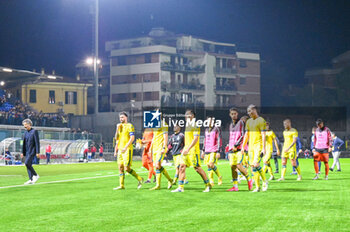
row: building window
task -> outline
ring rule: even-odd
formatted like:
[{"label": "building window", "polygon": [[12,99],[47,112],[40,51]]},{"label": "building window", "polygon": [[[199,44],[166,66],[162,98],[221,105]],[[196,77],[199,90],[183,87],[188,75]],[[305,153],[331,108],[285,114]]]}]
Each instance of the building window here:
[{"label": "building window", "polygon": [[181,75],[179,74],[178,73],[177,78],[178,83],[181,83]]},{"label": "building window", "polygon": [[175,56],[171,56],[170,59],[170,63],[174,65],[175,63]]},{"label": "building window", "polygon": [[245,77],[241,77],[240,80],[240,85],[245,85],[246,83],[246,78]]},{"label": "building window", "polygon": [[220,58],[216,58],[216,67],[219,68],[220,68]]},{"label": "building window", "polygon": [[117,64],[118,66],[122,65],[126,65],[126,56],[119,56],[117,59]]},{"label": "building window", "polygon": [[55,104],[55,91],[54,90],[50,90],[49,93],[49,104]]},{"label": "building window", "polygon": [[129,94],[127,93],[124,93],[120,94],[113,94],[112,97],[112,102],[116,103],[121,102],[126,102],[130,101]]},{"label": "building window", "polygon": [[151,63],[158,63],[159,61],[159,54],[152,54],[151,57]]},{"label": "building window", "polygon": [[242,68],[246,68],[247,66],[246,60],[240,60],[239,62],[239,66]]},{"label": "building window", "polygon": [[66,91],[65,94],[65,104],[77,104],[77,92],[73,91]]},{"label": "building window", "polygon": [[127,56],[126,61],[126,65],[132,65],[137,64],[137,60],[138,56]]},{"label": "building window", "polygon": [[183,64],[185,65],[189,63],[188,59],[189,58],[185,57],[183,59]]},{"label": "building window", "polygon": [[[116,94],[112,94],[112,102],[114,103],[129,102],[130,100],[141,101],[152,101],[159,100],[159,92],[157,91],[153,91],[155,92],[148,92],[126,93]],[[142,95],[143,93],[143,97],[142,99]]]},{"label": "building window", "polygon": [[112,76],[112,85],[125,84],[137,83],[148,82],[158,82],[159,80],[159,73],[146,73],[144,74],[136,74],[128,75]]},{"label": "building window", "polygon": [[119,49],[120,48],[120,44],[118,43],[114,43],[116,44],[112,44],[112,48],[115,49]]},{"label": "building window", "polygon": [[148,74],[144,74],[143,77],[143,81],[146,82],[158,82],[159,80],[159,73],[152,73]]},{"label": "building window", "polygon": [[203,50],[207,52],[209,52],[209,44],[207,43],[203,43]]},{"label": "building window", "polygon": [[222,68],[227,68],[227,60],[228,59],[224,58],[222,60]]},{"label": "building window", "polygon": [[145,63],[152,63],[152,54],[145,54]]},{"label": "building window", "polygon": [[219,106],[220,102],[220,95],[216,95],[216,104],[218,104]]},{"label": "building window", "polygon": [[30,92],[29,99],[30,103],[36,103],[36,90],[30,90]]},{"label": "building window", "polygon": [[144,94],[143,98],[144,96],[143,100],[146,101],[159,100],[159,92],[157,91],[153,91],[155,92],[146,92],[142,93]]},{"label": "building window", "polygon": [[132,49],[133,48],[142,46],[141,45],[141,41],[139,41],[135,40],[137,41],[132,41],[131,44]]}]

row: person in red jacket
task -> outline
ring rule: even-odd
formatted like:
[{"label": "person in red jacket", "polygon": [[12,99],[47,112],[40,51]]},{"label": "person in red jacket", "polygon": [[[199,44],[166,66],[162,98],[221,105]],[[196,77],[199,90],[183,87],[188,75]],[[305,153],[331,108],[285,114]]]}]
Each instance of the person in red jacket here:
[{"label": "person in red jacket", "polygon": [[48,144],[48,145],[45,150],[46,150],[46,154],[47,164],[51,163],[50,162],[50,158],[51,152],[52,151],[51,144]]},{"label": "person in red jacket", "polygon": [[89,162],[87,160],[88,156],[87,158],[89,152],[89,148],[85,148],[84,152],[83,153],[84,157],[83,155],[84,162]]},{"label": "person in red jacket", "polygon": [[95,152],[96,154],[97,149],[94,144],[91,148],[91,159],[94,159],[95,157]]},{"label": "person in red jacket", "polygon": [[101,144],[99,148],[99,153],[100,161],[104,160],[103,159],[103,150],[104,152],[103,144]]}]

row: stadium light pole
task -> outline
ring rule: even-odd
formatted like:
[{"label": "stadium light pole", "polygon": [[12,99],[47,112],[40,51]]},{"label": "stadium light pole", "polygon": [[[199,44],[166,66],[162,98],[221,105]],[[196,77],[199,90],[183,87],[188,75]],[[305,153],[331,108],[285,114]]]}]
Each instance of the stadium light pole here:
[{"label": "stadium light pole", "polygon": [[98,78],[98,45],[98,37],[99,13],[99,0],[95,0],[95,56],[93,60],[94,62],[94,70],[95,88],[95,113],[97,116],[98,112],[98,105],[99,107],[98,100],[98,88],[99,83]]}]

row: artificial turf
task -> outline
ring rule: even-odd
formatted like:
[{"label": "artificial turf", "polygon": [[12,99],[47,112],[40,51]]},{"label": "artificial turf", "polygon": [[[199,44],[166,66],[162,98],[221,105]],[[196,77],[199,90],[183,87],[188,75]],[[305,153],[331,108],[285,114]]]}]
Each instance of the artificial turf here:
[{"label": "artificial turf", "polygon": [[[35,168],[40,176],[39,181],[34,185],[5,188],[0,188],[0,231],[294,231],[350,231],[350,159],[341,159],[342,167],[342,172],[330,172],[329,180],[311,180],[314,175],[313,166],[313,161],[302,159],[300,163],[303,179],[300,183],[296,181],[296,176],[289,175],[291,168],[289,163],[285,182],[270,181],[268,192],[248,193],[246,181],[242,181],[239,192],[225,192],[232,186],[230,182],[231,176],[228,161],[220,161],[218,166],[224,177],[224,182],[222,186],[215,185],[210,193],[203,193],[204,187],[203,182],[193,169],[187,170],[187,177],[189,184],[185,186],[185,193],[172,193],[166,189],[167,185],[166,179],[162,177],[162,189],[158,191],[148,191],[154,184],[144,184],[141,190],[136,190],[137,182],[132,176],[127,175],[125,181],[127,189],[113,192],[112,188],[118,186],[117,166],[116,162],[77,164],[43,165],[36,165]],[[27,174],[24,166],[1,166],[0,171],[0,187],[18,185],[22,185],[27,179]],[[134,162],[133,168],[145,178],[147,174],[140,162]],[[174,173],[174,167],[166,167],[172,177]],[[324,175],[324,165],[322,165],[322,178]]]}]

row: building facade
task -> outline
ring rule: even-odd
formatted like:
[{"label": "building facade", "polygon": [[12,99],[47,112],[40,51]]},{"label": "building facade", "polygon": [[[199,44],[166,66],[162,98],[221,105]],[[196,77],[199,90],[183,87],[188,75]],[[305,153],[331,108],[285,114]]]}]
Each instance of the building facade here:
[{"label": "building facade", "polygon": [[22,84],[11,91],[18,94],[16,97],[20,99],[24,104],[28,105],[39,112],[41,111],[44,113],[56,113],[61,112],[66,114],[83,115],[87,115],[87,89],[91,84],[75,82],[48,81],[31,84]]},{"label": "building facade", "polygon": [[334,89],[337,87],[336,84],[338,74],[342,72],[345,69],[350,67],[350,50],[349,50],[335,57],[331,60],[331,67],[327,68],[326,67],[318,68],[311,68],[306,70],[305,73],[304,77],[306,78],[308,84],[314,86],[322,86],[323,88],[330,89]]},{"label": "building facade", "polygon": [[166,107],[227,107],[234,106],[239,107],[254,104],[260,107],[260,57],[258,53],[237,52],[235,44],[215,42],[186,35],[176,35],[161,28],[154,28],[147,37],[106,42],[106,49],[110,56],[110,95],[111,111],[117,111],[134,109],[139,110],[145,107],[157,106]]}]

